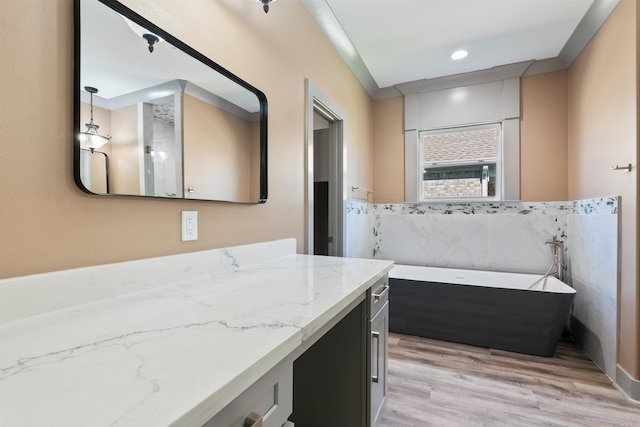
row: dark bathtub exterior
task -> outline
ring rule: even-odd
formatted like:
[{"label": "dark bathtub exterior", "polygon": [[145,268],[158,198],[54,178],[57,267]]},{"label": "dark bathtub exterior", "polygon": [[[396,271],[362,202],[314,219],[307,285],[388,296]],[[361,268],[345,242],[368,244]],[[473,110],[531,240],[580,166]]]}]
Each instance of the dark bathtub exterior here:
[{"label": "dark bathtub exterior", "polygon": [[561,336],[575,293],[556,293],[525,290],[429,282],[394,278],[390,278],[390,287],[389,298],[390,302],[389,329],[394,332],[534,355],[548,357],[553,356],[558,341]]}]

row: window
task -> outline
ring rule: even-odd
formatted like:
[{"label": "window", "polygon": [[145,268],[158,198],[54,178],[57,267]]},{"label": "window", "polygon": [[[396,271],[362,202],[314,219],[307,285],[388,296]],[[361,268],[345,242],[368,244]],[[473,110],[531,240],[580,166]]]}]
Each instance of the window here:
[{"label": "window", "polygon": [[472,126],[425,131],[419,132],[420,150],[420,201],[427,201],[447,199],[476,199],[499,200],[501,193],[502,164],[501,160],[502,144],[500,123]]}]

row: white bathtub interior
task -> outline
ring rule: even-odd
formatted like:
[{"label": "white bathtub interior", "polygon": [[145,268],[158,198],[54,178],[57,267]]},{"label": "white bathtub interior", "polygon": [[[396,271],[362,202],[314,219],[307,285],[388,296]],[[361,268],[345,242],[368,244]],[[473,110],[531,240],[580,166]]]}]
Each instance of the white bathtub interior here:
[{"label": "white bathtub interior", "polygon": [[545,281],[545,276],[541,274],[526,274],[456,269],[401,265],[395,265],[389,274],[390,278],[430,282],[445,283],[455,285],[467,285],[511,289],[528,290],[540,292],[569,293],[576,293],[574,289],[552,276],[547,276]]}]

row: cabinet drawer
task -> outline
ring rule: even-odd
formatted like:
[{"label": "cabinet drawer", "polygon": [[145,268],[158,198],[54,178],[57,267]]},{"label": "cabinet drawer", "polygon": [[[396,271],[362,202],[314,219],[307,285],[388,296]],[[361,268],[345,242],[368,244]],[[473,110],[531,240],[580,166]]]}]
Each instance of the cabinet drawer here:
[{"label": "cabinet drawer", "polygon": [[293,410],[293,365],[291,360],[285,360],[268,372],[228,405],[218,414],[203,425],[207,427],[245,427],[245,422],[251,413],[262,417],[262,424],[255,424],[264,427],[283,427]]},{"label": "cabinet drawer", "polygon": [[370,306],[369,319],[373,318],[385,304],[388,300],[389,288],[389,284],[388,275],[376,282],[371,288],[371,294],[369,308]]}]

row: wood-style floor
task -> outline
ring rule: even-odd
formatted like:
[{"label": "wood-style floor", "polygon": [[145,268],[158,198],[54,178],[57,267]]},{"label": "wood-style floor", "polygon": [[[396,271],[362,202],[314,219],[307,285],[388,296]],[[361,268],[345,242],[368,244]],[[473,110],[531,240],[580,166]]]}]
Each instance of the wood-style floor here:
[{"label": "wood-style floor", "polygon": [[452,426],[556,426],[560,427],[579,426],[640,426],[640,404],[628,400],[614,387],[610,381],[570,338],[563,338],[559,344],[554,357],[548,358],[525,355],[392,333],[389,340],[389,392],[380,427],[427,426],[447,427]]}]

